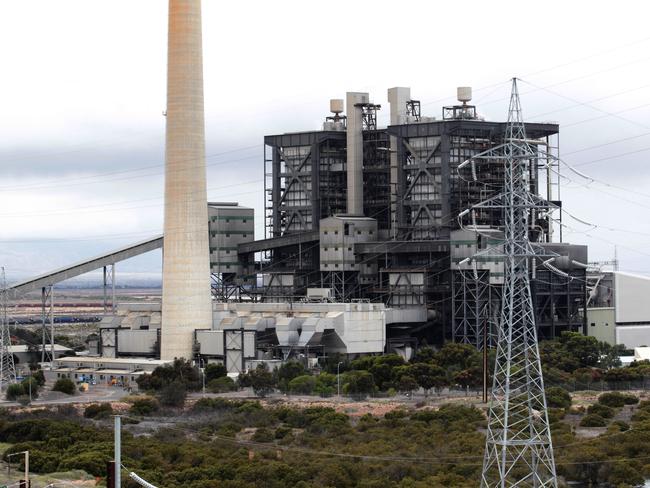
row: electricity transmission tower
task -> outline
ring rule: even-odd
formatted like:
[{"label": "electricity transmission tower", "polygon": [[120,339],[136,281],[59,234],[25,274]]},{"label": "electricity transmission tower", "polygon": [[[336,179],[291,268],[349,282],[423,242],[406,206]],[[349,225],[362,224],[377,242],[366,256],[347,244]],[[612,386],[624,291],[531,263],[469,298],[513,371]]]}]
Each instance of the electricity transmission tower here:
[{"label": "electricity transmission tower", "polygon": [[0,391],[4,390],[8,384],[16,381],[16,371],[12,352],[10,350],[11,342],[9,329],[9,325],[7,317],[8,295],[4,267],[0,269]]},{"label": "electricity transmission tower", "polygon": [[501,193],[472,207],[472,212],[501,210],[504,220],[503,251],[494,248],[478,253],[497,255],[504,259],[504,280],[497,345],[497,352],[491,397],[481,487],[492,488],[533,487],[538,488],[557,487],[557,481],[537,339],[537,333],[529,277],[530,272],[535,273],[536,259],[549,254],[529,239],[529,220],[548,213],[553,206],[530,191],[529,171],[541,156],[537,147],[526,138],[516,78],[512,82],[512,88],[508,117],[503,144],[476,155],[468,161],[473,165],[478,161],[502,162],[504,171],[504,186]]}]

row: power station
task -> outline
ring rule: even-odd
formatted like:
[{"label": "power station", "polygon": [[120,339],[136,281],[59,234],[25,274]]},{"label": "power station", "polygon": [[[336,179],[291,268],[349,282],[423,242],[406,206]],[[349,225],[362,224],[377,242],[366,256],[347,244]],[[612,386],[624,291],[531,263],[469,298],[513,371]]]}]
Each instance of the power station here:
[{"label": "power station", "polygon": [[[207,202],[206,187],[200,0],[170,0],[169,29],[164,234],[8,287],[10,298],[35,290],[42,291],[43,338],[52,324],[52,288],[56,283],[95,269],[104,269],[106,314],[101,323],[97,354],[106,359],[169,360],[180,358],[224,362],[230,372],[241,372],[260,361],[274,364],[297,356],[311,364],[332,353],[353,355],[396,352],[408,358],[421,343],[464,342],[483,348],[496,340],[504,280],[504,258],[490,255],[469,259],[504,241],[504,210],[475,206],[504,188],[504,166],[498,160],[458,170],[465,161],[503,143],[506,133],[506,122],[486,120],[472,103],[472,88],[458,87],[457,103],[427,116],[407,86],[387,89],[388,108],[377,103],[369,92],[351,92],[331,101],[321,127],[264,136],[264,158],[258,170],[264,175],[265,214],[261,215],[234,202]],[[586,331],[586,268],[575,263],[588,263],[586,246],[563,243],[561,231],[548,213],[531,210],[527,222],[530,242],[556,256],[554,264],[561,276],[538,263],[531,268],[531,290],[539,338],[552,338],[567,330]],[[115,303],[109,296],[114,293],[115,262],[163,247],[163,288],[161,304]],[[557,162],[559,127],[556,123],[526,123],[527,144],[537,151],[525,174],[528,189],[561,210]],[[264,236],[255,240],[254,219],[264,219]],[[377,114],[388,109],[391,124],[380,128]]]}]

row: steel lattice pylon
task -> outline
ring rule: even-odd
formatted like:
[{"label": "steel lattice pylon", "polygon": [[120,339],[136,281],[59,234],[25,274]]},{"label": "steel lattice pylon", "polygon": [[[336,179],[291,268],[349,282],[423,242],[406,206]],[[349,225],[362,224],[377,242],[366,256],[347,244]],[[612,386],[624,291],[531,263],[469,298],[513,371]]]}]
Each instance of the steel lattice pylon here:
[{"label": "steel lattice pylon", "polygon": [[9,324],[7,318],[8,295],[4,268],[1,268],[0,273],[0,391],[4,390],[7,385],[16,381],[16,371],[12,352],[10,351],[11,341],[9,329]]},{"label": "steel lattice pylon", "polygon": [[503,252],[489,249],[476,254],[489,254],[502,256],[504,260],[504,280],[500,321],[498,329],[497,352],[490,404],[485,453],[481,482],[481,488],[542,487],[557,487],[557,481],[537,339],[537,334],[529,276],[530,271],[534,272],[535,258],[545,254],[539,246],[529,241],[529,219],[549,211],[553,207],[548,202],[530,192],[528,178],[530,165],[536,164],[540,154],[536,147],[532,147],[526,137],[516,79],[513,79],[509,111],[503,144],[476,155],[468,161],[474,164],[482,160],[503,161],[505,176],[503,192],[472,207],[471,211],[502,210],[504,218],[504,233]]}]

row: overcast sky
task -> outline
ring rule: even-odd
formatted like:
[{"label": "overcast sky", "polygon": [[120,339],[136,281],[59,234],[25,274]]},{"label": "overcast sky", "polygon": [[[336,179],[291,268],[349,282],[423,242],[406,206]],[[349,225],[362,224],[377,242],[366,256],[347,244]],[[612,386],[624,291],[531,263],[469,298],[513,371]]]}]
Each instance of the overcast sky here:
[{"label": "overcast sky", "polygon": [[[425,1],[288,1],[230,2],[204,0],[204,53],[208,186],[210,200],[233,200],[256,208],[257,236],[262,237],[263,134],[317,129],[327,114],[329,98],[343,98],[345,91],[370,91],[372,101],[384,105],[379,122],[385,126],[388,118],[387,87],[410,85],[413,97],[422,101],[424,115],[440,116],[441,105],[453,103],[456,85],[472,85],[479,112],[491,120],[504,120],[507,110],[508,78],[519,77],[525,119],[560,122],[563,159],[599,181],[592,183],[563,169],[571,181],[563,180],[562,196],[565,208],[581,220],[601,226],[596,229],[566,217],[565,242],[590,244],[590,260],[612,259],[616,243],[622,270],[650,274],[650,34],[647,30],[650,7],[644,2],[492,1],[437,2]],[[159,0],[0,0],[0,218],[0,264],[6,267],[9,280],[38,273],[162,232],[162,215],[167,1]],[[152,253],[117,266],[128,273],[159,273],[160,253]]]}]

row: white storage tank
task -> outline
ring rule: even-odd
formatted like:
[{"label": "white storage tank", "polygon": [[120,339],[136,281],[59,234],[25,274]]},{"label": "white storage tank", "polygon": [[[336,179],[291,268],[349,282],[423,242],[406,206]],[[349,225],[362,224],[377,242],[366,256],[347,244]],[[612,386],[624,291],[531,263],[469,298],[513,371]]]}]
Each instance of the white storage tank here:
[{"label": "white storage tank", "polygon": [[457,87],[457,100],[463,103],[466,103],[472,100],[472,88],[470,87]]}]

